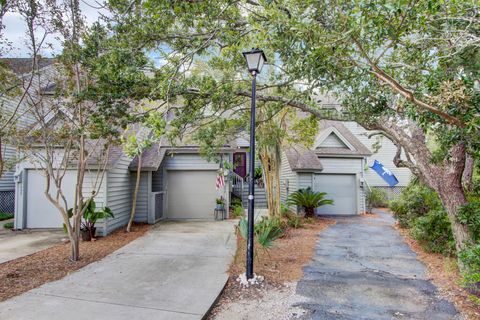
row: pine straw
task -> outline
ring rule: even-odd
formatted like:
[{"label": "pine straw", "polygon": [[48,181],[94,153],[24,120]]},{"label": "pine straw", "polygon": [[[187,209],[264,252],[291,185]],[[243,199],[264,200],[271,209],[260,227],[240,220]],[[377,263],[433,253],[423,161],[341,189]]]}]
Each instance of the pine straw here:
[{"label": "pine straw", "polygon": [[149,225],[142,224],[132,226],[132,230],[129,234],[123,229],[118,230],[106,237],[98,238],[96,241],[80,243],[80,260],[74,263],[67,258],[70,256],[70,244],[66,243],[57,245],[27,256],[23,257],[0,264],[0,302],[40,286],[45,283],[63,278],[70,273],[75,271],[93,262],[97,261],[141,236],[145,234],[149,229]]},{"label": "pine straw", "polygon": [[246,298],[258,297],[264,294],[269,289],[283,287],[285,283],[299,280],[303,275],[303,266],[307,264],[312,259],[319,233],[336,222],[332,219],[320,218],[316,218],[314,224],[306,224],[301,228],[295,229],[289,228],[284,237],[275,240],[273,246],[270,250],[266,251],[257,246],[256,255],[254,262],[254,272],[258,275],[265,276],[264,288],[256,288],[242,289],[236,279],[238,275],[245,272],[246,258],[246,242],[241,236],[237,235],[237,251],[229,270],[230,277],[222,294],[210,313],[210,320],[220,310],[222,305],[225,305],[231,302]]},{"label": "pine straw", "polygon": [[437,287],[442,296],[451,301],[461,313],[471,319],[480,319],[480,306],[469,299],[470,293],[460,285],[462,278],[458,270],[456,259],[451,257],[446,257],[440,254],[427,252],[422,248],[419,242],[412,237],[409,230],[401,228],[398,223],[394,226],[400,233],[403,236],[404,240],[417,255],[420,260],[427,266],[427,276]]}]

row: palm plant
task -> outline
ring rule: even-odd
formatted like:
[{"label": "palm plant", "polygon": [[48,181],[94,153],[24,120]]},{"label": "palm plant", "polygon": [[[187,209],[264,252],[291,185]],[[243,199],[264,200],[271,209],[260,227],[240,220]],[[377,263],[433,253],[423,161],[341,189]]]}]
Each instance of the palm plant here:
[{"label": "palm plant", "polygon": [[324,198],[327,193],[323,192],[314,192],[309,186],[309,188],[297,190],[288,197],[287,202],[288,205],[294,205],[305,209],[305,217],[313,217],[315,208],[325,205],[331,205],[335,202],[333,200]]}]

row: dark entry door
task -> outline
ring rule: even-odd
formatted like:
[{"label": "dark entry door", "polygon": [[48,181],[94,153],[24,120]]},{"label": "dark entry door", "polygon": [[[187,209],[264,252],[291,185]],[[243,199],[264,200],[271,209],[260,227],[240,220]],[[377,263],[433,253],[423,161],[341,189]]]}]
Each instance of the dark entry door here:
[{"label": "dark entry door", "polygon": [[246,175],[246,153],[242,152],[243,153],[235,153],[233,154],[234,172],[240,176],[243,177],[247,176]]}]

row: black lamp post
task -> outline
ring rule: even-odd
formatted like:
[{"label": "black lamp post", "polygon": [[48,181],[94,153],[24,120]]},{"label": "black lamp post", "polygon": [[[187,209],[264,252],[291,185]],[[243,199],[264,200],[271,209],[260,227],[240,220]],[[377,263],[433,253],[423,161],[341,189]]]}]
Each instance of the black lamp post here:
[{"label": "black lamp post", "polygon": [[250,154],[249,177],[248,213],[248,228],[247,251],[246,278],[249,279],[253,278],[254,243],[254,181],[255,159],[255,138],[256,94],[256,76],[260,73],[263,66],[267,60],[263,51],[258,49],[252,49],[251,51],[243,52],[245,58],[248,66],[248,69],[252,76],[252,89],[251,110],[250,133]]}]

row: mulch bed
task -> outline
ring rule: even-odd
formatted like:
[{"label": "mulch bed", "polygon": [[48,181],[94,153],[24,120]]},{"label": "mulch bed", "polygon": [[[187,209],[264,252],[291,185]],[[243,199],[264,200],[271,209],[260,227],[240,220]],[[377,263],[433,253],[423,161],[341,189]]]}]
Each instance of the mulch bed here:
[{"label": "mulch bed", "polygon": [[0,302],[40,286],[45,283],[63,278],[70,273],[75,271],[93,262],[97,261],[134,240],[143,235],[149,230],[150,225],[141,224],[132,226],[132,230],[129,234],[123,229],[118,230],[106,237],[98,238],[96,241],[80,243],[80,260],[75,262],[69,261],[70,251],[70,244],[68,243],[57,245],[30,255],[0,264]]},{"label": "mulch bed", "polygon": [[256,256],[254,262],[254,273],[265,277],[262,287],[251,287],[244,290],[236,280],[239,275],[245,272],[246,256],[246,242],[241,236],[237,236],[237,251],[229,270],[230,277],[222,294],[210,313],[210,320],[221,308],[221,306],[240,299],[253,298],[261,296],[269,289],[282,287],[285,283],[297,281],[303,276],[303,266],[307,264],[312,259],[315,247],[320,231],[335,223],[333,219],[317,218],[313,224],[306,224],[301,228],[295,229],[289,228],[284,237],[276,240],[270,250],[266,251],[260,248],[256,249]]},{"label": "mulch bed", "polygon": [[430,280],[436,285],[442,296],[453,302],[457,309],[459,311],[470,319],[480,319],[480,306],[470,300],[469,296],[470,294],[461,285],[461,276],[457,268],[456,258],[448,257],[439,254],[427,252],[421,247],[420,243],[411,236],[409,230],[401,228],[396,223],[395,227],[402,235],[404,240],[417,255],[420,261],[421,261],[427,266],[427,274]]}]

